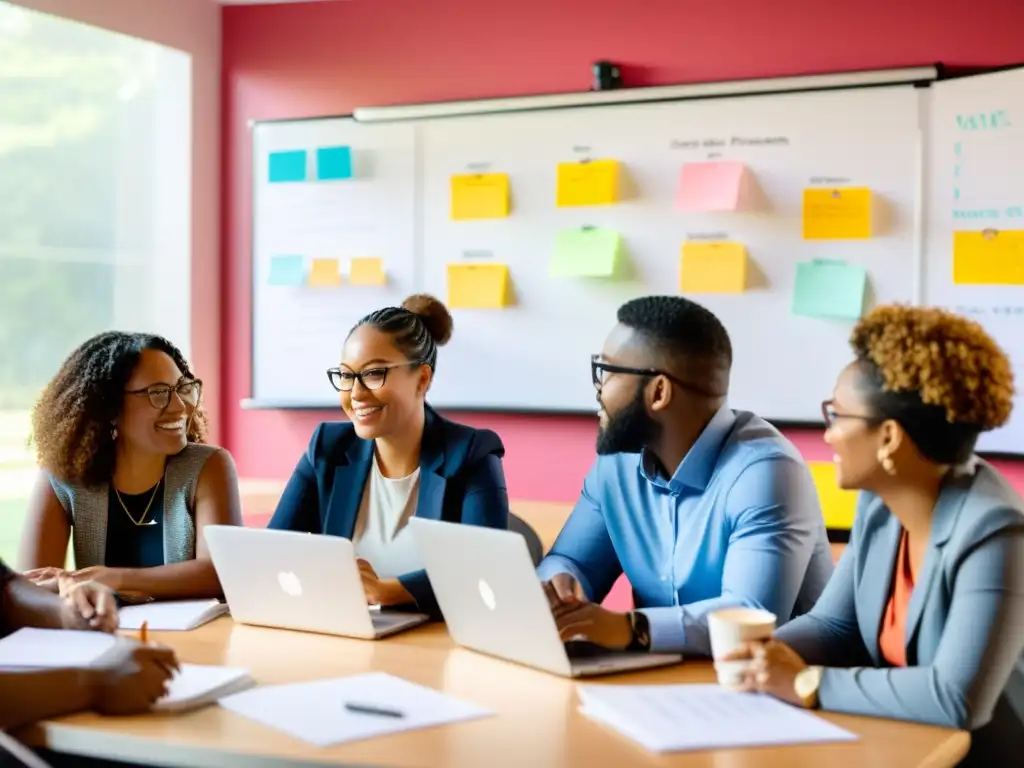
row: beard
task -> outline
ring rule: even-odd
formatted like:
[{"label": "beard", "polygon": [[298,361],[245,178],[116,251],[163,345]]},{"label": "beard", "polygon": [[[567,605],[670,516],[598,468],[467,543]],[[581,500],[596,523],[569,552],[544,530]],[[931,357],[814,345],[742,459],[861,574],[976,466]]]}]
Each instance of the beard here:
[{"label": "beard", "polygon": [[641,383],[630,403],[613,415],[606,410],[607,424],[599,429],[596,447],[597,455],[605,455],[621,453],[639,453],[654,442],[660,434],[660,425],[647,414],[643,396],[644,385]]}]

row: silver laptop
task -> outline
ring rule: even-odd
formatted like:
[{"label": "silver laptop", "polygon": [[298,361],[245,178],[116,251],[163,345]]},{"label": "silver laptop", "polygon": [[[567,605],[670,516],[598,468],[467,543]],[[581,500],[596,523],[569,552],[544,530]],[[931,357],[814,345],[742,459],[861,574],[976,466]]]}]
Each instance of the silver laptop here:
[{"label": "silver laptop", "polygon": [[241,623],[367,639],[378,639],[422,624],[429,619],[424,614],[373,608],[367,605],[352,542],[346,538],[297,532],[219,525],[206,525],[203,532],[233,619]]},{"label": "silver laptop", "polygon": [[409,523],[452,639],[460,646],[567,677],[585,677],[668,665],[681,662],[682,656],[639,652],[609,651],[588,643],[573,641],[563,643],[524,539],[519,533],[416,518]]}]

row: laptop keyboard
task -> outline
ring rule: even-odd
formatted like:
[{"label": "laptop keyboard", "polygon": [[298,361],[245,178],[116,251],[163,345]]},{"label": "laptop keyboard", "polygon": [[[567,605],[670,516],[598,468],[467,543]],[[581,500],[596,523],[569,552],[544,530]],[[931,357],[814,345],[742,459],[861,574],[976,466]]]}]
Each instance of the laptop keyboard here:
[{"label": "laptop keyboard", "polygon": [[564,645],[567,655],[570,660],[584,660],[596,658],[605,658],[609,656],[610,651],[596,644],[582,640],[571,640],[564,643]]}]

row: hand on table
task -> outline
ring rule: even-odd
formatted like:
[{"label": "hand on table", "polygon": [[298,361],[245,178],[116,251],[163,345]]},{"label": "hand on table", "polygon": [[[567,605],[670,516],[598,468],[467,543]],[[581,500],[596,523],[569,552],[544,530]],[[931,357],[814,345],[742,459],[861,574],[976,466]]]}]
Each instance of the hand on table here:
[{"label": "hand on table", "polygon": [[55,593],[59,592],[59,579],[69,573],[63,569],[52,567],[42,567],[23,572],[21,576],[35,585],[48,591]]},{"label": "hand on table", "polygon": [[147,712],[167,691],[168,683],[180,667],[173,650],[157,645],[144,645],[134,640],[122,638],[85,672],[92,690],[92,708],[103,715],[129,715]]},{"label": "hand on table", "polygon": [[112,633],[116,631],[119,625],[118,611],[114,594],[107,586],[94,582],[82,582],[69,586],[62,594],[61,622],[64,629],[91,630]]},{"label": "hand on table", "polygon": [[380,579],[370,563],[363,559],[357,559],[359,571],[368,605],[390,606],[413,602],[413,598],[405,589],[398,579]]},{"label": "hand on table", "polygon": [[749,660],[750,664],[745,671],[740,690],[766,693],[795,706],[806,707],[807,703],[797,695],[795,685],[796,676],[808,666],[794,650],[782,642],[771,640],[767,642],[754,642],[748,643],[722,658],[723,661],[738,661]]},{"label": "hand on table", "polygon": [[122,573],[121,569],[102,566],[92,566],[74,571],[65,571],[59,576],[60,592],[64,594],[77,584],[90,581],[102,584],[116,591],[122,587]]}]

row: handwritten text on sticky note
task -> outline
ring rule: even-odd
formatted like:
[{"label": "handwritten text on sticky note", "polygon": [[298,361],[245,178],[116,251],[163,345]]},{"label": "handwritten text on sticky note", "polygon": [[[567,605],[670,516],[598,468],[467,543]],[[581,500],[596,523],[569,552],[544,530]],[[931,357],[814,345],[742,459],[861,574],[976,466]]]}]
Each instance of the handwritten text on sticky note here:
[{"label": "handwritten text on sticky note", "polygon": [[803,191],[803,238],[811,240],[830,240],[863,239],[872,237],[872,194],[870,189],[863,187],[847,187],[843,188],[808,188]]},{"label": "handwritten text on sticky note", "polygon": [[370,286],[384,285],[387,281],[382,259],[373,257],[351,258],[349,266],[349,283],[353,285]]},{"label": "handwritten text on sticky note", "polygon": [[557,186],[556,203],[558,207],[568,207],[602,205],[612,204],[618,202],[620,166],[616,160],[594,160],[585,162],[559,163],[557,170]]},{"label": "handwritten text on sticky note", "polygon": [[684,211],[736,211],[740,206],[744,173],[744,164],[734,161],[688,163],[683,166],[680,176],[680,184],[677,200],[678,209]]},{"label": "handwritten text on sticky note", "polygon": [[680,288],[681,293],[742,293],[746,290],[747,276],[747,256],[745,246],[740,243],[720,241],[716,242],[684,242],[681,255]]},{"label": "handwritten text on sticky note", "polygon": [[989,229],[982,231],[956,231],[953,237],[953,283],[960,285],[1024,285],[1024,231],[1019,230],[1003,231]]},{"label": "handwritten text on sticky note", "polygon": [[857,319],[862,315],[867,283],[866,268],[850,265],[842,261],[824,260],[815,260],[808,262],[798,263],[792,305],[792,314],[822,318]]},{"label": "handwritten text on sticky note", "polygon": [[509,175],[502,173],[474,174],[455,175],[451,177],[451,205],[450,218],[455,221],[482,219],[503,218],[509,215],[510,205]]},{"label": "handwritten text on sticky note", "polygon": [[447,266],[448,306],[453,309],[500,309],[510,305],[510,276],[508,266],[504,264],[486,263],[454,263]]}]

